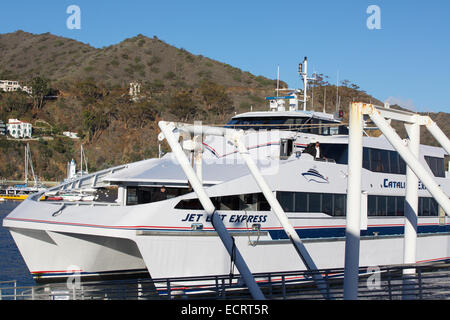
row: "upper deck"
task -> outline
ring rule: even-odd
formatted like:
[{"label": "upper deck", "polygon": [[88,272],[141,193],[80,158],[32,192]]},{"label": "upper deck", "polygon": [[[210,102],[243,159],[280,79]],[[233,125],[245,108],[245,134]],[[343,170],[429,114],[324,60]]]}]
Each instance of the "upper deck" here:
[{"label": "upper deck", "polygon": [[272,111],[250,112],[237,115],[230,120],[225,127],[228,128],[248,130],[283,130],[307,133],[329,136],[330,135],[348,135],[348,129],[346,125],[342,124],[342,119],[330,114],[322,112],[304,111],[293,110],[291,111]]}]

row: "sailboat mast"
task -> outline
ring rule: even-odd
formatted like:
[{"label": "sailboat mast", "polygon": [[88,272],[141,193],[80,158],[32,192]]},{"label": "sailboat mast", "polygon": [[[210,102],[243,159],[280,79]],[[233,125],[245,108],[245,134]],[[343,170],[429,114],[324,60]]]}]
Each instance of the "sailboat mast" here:
[{"label": "sailboat mast", "polygon": [[80,173],[82,177],[83,174],[83,145],[81,145],[80,148]]},{"label": "sailboat mast", "polygon": [[30,166],[34,182],[34,186],[36,187],[38,183],[37,182],[37,178],[35,175],[31,157],[31,153],[30,148],[28,142],[25,148],[26,160],[26,166],[25,164],[26,170],[26,183],[28,183],[28,166]]},{"label": "sailboat mast", "polygon": [[25,149],[25,174],[24,172],[25,178],[25,185],[29,184],[28,183],[28,152],[27,148],[28,144],[27,144],[24,149]]}]

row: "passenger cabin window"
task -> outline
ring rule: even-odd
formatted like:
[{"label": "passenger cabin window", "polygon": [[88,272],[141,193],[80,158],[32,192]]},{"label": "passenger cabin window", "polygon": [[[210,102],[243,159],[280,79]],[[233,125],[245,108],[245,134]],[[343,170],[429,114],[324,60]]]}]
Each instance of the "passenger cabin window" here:
[{"label": "passenger cabin window", "polygon": [[291,139],[281,139],[280,142],[280,159],[286,159],[292,154],[293,150],[293,140]]},{"label": "passenger cabin window", "polygon": [[[211,200],[216,208],[219,210],[233,210],[238,211],[242,210],[253,211],[270,211],[270,206],[262,193],[255,193],[253,194],[249,194],[235,195],[216,197],[212,197]],[[202,210],[204,209],[201,203],[198,198],[193,199],[188,199],[182,200],[174,207],[177,209]]]},{"label": "passenger cabin window", "polygon": [[[342,144],[327,144],[323,143],[325,144],[320,144],[320,148],[321,156],[322,157],[328,160],[333,160],[339,164],[348,164],[348,145]],[[314,158],[316,154],[315,143],[311,143],[302,151],[309,154],[311,154]]]},{"label": "passenger cabin window", "polygon": [[444,162],[444,158],[433,157],[429,156],[424,156],[425,160],[427,163],[432,172],[435,177],[445,177]]},{"label": "passenger cabin window", "polygon": [[133,187],[129,186],[127,189],[127,198],[126,205],[133,205],[149,203],[160,201],[172,198],[191,192],[188,188],[159,187],[143,187],[139,186],[137,187]]},{"label": "passenger cabin window", "polygon": [[403,159],[399,156],[398,152],[389,150],[378,149],[374,148],[368,148],[364,147],[363,150],[363,168],[364,168],[373,172],[378,172],[396,174],[406,174],[406,165]]},{"label": "passenger cabin window", "polygon": [[335,160],[336,163],[341,164],[348,164],[348,145],[340,144],[321,144],[320,147],[322,155],[326,158]]}]

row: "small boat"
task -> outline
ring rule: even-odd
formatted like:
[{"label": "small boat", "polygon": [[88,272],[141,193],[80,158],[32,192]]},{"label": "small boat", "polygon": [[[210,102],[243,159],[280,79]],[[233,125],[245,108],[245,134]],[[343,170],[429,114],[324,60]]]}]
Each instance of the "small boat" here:
[{"label": "small boat", "polygon": [[[25,147],[25,171],[24,175],[25,179],[25,184],[21,185],[9,186],[4,186],[0,187],[0,199],[9,200],[13,200],[22,201],[26,199],[30,195],[42,191],[46,188],[39,182],[37,177],[35,176],[32,162],[31,157],[31,152],[28,143]],[[34,182],[34,187],[28,187],[28,170],[30,167]]]}]

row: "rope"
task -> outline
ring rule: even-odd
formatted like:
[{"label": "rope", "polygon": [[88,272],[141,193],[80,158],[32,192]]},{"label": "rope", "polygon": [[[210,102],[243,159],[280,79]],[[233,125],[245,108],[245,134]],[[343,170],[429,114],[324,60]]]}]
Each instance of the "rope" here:
[{"label": "rope", "polygon": [[[231,236],[232,240],[232,248],[230,258],[230,268],[229,277],[230,287],[232,283],[232,279],[234,275],[234,269],[235,263],[234,263],[236,256],[236,247],[235,240],[233,236]],[[214,228],[215,228],[214,223],[214,219],[211,219],[211,222]],[[211,217],[216,213],[216,209],[211,216]]]},{"label": "rope", "polygon": [[232,281],[234,274],[234,268],[235,264],[234,261],[235,261],[236,249],[235,240],[233,236],[232,238],[232,253],[230,256],[230,265],[229,282],[230,286],[232,285]]},{"label": "rope", "polygon": [[[246,233],[248,234],[248,242],[251,246],[255,247],[257,244],[260,238],[260,229],[258,229],[258,232],[256,241],[251,241],[250,236],[250,232]],[[245,220],[246,224],[246,229],[249,230],[248,223],[247,215],[247,211],[245,210],[244,210],[246,218]]]}]

